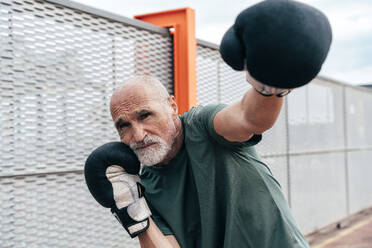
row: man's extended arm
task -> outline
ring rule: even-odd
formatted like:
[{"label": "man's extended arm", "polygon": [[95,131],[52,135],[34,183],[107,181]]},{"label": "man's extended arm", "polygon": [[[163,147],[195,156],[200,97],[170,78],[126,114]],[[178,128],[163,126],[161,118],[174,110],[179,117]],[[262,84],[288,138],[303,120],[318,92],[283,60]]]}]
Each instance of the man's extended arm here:
[{"label": "man's extended arm", "polygon": [[255,89],[252,88],[248,90],[240,101],[234,104],[229,106],[217,113],[214,119],[214,127],[217,133],[230,141],[236,141],[241,142],[246,141],[251,138],[255,134],[260,134],[269,129],[273,126],[280,112],[283,102],[283,97],[269,96],[271,97],[264,96],[258,93]]},{"label": "man's extended arm", "polygon": [[141,247],[142,248],[178,248],[180,247],[177,241],[173,235],[169,235],[165,236],[156,225],[153,221],[151,217],[150,218],[150,224],[147,230],[138,236]]},{"label": "man's extended arm", "polygon": [[[254,134],[259,134],[272,127],[278,117],[283,101],[281,97],[287,94],[293,89],[308,84],[319,72],[327,56],[332,40],[332,32],[330,24],[326,16],[320,11],[311,6],[295,1],[263,1],[244,10],[237,16],[233,25],[227,30],[222,39],[219,49],[222,58],[233,70],[245,71],[250,82],[254,89],[247,92],[241,101],[219,112],[214,118],[214,127],[218,134],[231,141],[246,141]],[[280,14],[272,15],[273,11]]]}]

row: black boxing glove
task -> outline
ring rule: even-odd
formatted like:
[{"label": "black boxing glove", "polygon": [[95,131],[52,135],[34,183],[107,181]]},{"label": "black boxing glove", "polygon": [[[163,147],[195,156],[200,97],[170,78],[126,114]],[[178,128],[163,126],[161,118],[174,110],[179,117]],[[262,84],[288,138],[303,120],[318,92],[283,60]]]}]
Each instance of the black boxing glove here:
[{"label": "black boxing glove", "polygon": [[122,225],[132,238],[145,231],[149,225],[149,217],[151,214],[145,199],[142,195],[143,188],[140,183],[140,179],[138,175],[140,168],[140,163],[131,149],[126,145],[120,142],[112,142],[101,146],[92,152],[89,156],[86,161],[84,170],[86,182],[89,190],[96,201],[106,208],[110,208],[112,213]]},{"label": "black boxing glove", "polygon": [[310,82],[319,72],[323,63],[327,56],[332,39],[331,27],[327,18],[322,12],[306,4],[289,0],[265,0],[246,9],[239,14],[234,24],[225,34],[221,42],[220,51],[223,60],[235,70],[247,70],[249,74],[258,84],[251,83],[256,90],[264,95],[280,95],[290,92],[286,89],[297,88]]}]

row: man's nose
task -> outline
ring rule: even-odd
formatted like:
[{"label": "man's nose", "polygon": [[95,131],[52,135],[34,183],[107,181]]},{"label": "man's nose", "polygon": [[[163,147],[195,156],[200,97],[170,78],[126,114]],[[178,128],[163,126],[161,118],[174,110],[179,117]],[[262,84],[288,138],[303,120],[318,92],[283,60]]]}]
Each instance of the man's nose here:
[{"label": "man's nose", "polygon": [[146,133],[141,126],[135,126],[137,127],[133,127],[133,135],[132,137],[134,142],[139,142],[143,141],[144,137],[145,139]]}]

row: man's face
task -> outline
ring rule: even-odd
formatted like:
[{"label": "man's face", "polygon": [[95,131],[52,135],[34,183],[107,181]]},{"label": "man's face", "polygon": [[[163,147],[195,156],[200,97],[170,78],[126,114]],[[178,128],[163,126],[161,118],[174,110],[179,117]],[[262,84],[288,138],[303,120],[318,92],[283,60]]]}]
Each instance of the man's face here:
[{"label": "man's face", "polygon": [[142,164],[150,166],[162,162],[171,150],[177,133],[174,121],[177,115],[169,103],[172,99],[161,99],[161,97],[151,94],[151,90],[135,87],[126,91],[120,95],[119,100],[114,102],[111,107],[111,114],[122,142],[130,146],[135,153]]}]

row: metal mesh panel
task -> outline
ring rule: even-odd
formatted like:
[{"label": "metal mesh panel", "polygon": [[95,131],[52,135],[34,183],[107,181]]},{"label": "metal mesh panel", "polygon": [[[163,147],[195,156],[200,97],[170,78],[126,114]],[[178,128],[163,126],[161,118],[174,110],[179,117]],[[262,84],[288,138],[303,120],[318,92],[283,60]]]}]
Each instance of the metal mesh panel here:
[{"label": "metal mesh panel", "polygon": [[240,100],[244,94],[250,87],[246,80],[246,76],[244,72],[240,72],[232,70],[225,62],[219,64],[220,80],[220,103],[230,104],[234,103]]},{"label": "metal mesh panel", "polygon": [[262,139],[260,143],[256,147],[259,154],[264,157],[267,156],[271,156],[286,155],[288,152],[287,134],[286,117],[286,113],[287,111],[284,105],[276,122],[272,128],[268,130],[262,135]]},{"label": "metal mesh panel", "polygon": [[347,87],[346,90],[346,107],[348,134],[347,132],[348,148],[367,148],[372,149],[372,134],[371,130],[372,116],[372,94],[371,90],[366,90],[364,91],[357,89]]},{"label": "metal mesh panel", "polygon": [[311,152],[342,149],[344,148],[344,130],[343,95],[343,90],[342,86],[329,83],[323,80],[316,78],[311,83],[304,87],[294,90],[288,97],[288,118],[289,130],[290,152],[294,153],[303,152]]},{"label": "metal mesh panel", "polygon": [[246,81],[244,72],[234,71],[222,61],[218,50],[199,45],[197,48],[197,86],[198,104],[222,103],[227,104],[233,103],[239,100],[250,86]]},{"label": "metal mesh panel", "polygon": [[349,168],[348,173],[349,184],[350,204],[350,212],[354,213],[366,208],[370,207],[372,204],[372,182],[371,184],[372,167],[371,163],[372,159],[372,151],[354,151],[348,153],[348,158]]},{"label": "metal mesh panel", "polygon": [[219,82],[219,65],[221,62],[219,56],[219,54],[216,50],[200,46],[198,46],[197,49],[197,96],[198,104],[205,105],[214,103],[218,103],[220,101]]},{"label": "metal mesh panel", "polygon": [[124,230],[110,213],[97,204],[87,191],[82,174],[83,164],[89,152],[102,143],[118,139],[110,118],[108,105],[111,94],[116,85],[136,74],[154,75],[162,81],[169,91],[173,94],[173,63],[172,38],[165,33],[155,32],[124,23],[44,1],[31,0],[23,1],[0,0],[0,185],[0,197],[2,210],[0,214],[0,247],[118,247],[133,247],[139,245],[136,240],[131,240]]},{"label": "metal mesh panel", "polygon": [[0,168],[0,174],[5,175],[81,169],[84,159],[90,150],[105,141],[117,139],[109,116],[108,105],[110,96],[115,86],[134,74],[152,74],[158,77],[172,93],[172,42],[170,38],[77,11],[44,2],[34,1],[17,2],[13,1],[1,1],[1,36],[5,38],[0,49],[1,63],[1,117],[2,133],[0,157],[3,162]]},{"label": "metal mesh panel", "polygon": [[124,229],[111,214],[110,210],[102,207],[91,197],[85,184],[83,173],[68,173],[64,174],[45,175],[9,178],[0,179],[0,199],[2,209],[0,213],[0,243],[2,248],[41,247],[84,247],[88,248],[97,247],[138,247],[138,239],[129,239]]},{"label": "metal mesh panel", "polygon": [[344,164],[345,162],[343,153],[327,153],[323,154],[319,154],[295,156],[290,157],[291,172],[290,183],[292,208],[294,216],[299,226],[303,232],[308,233],[316,229],[341,219],[347,215],[347,202],[345,188],[345,175]]}]

